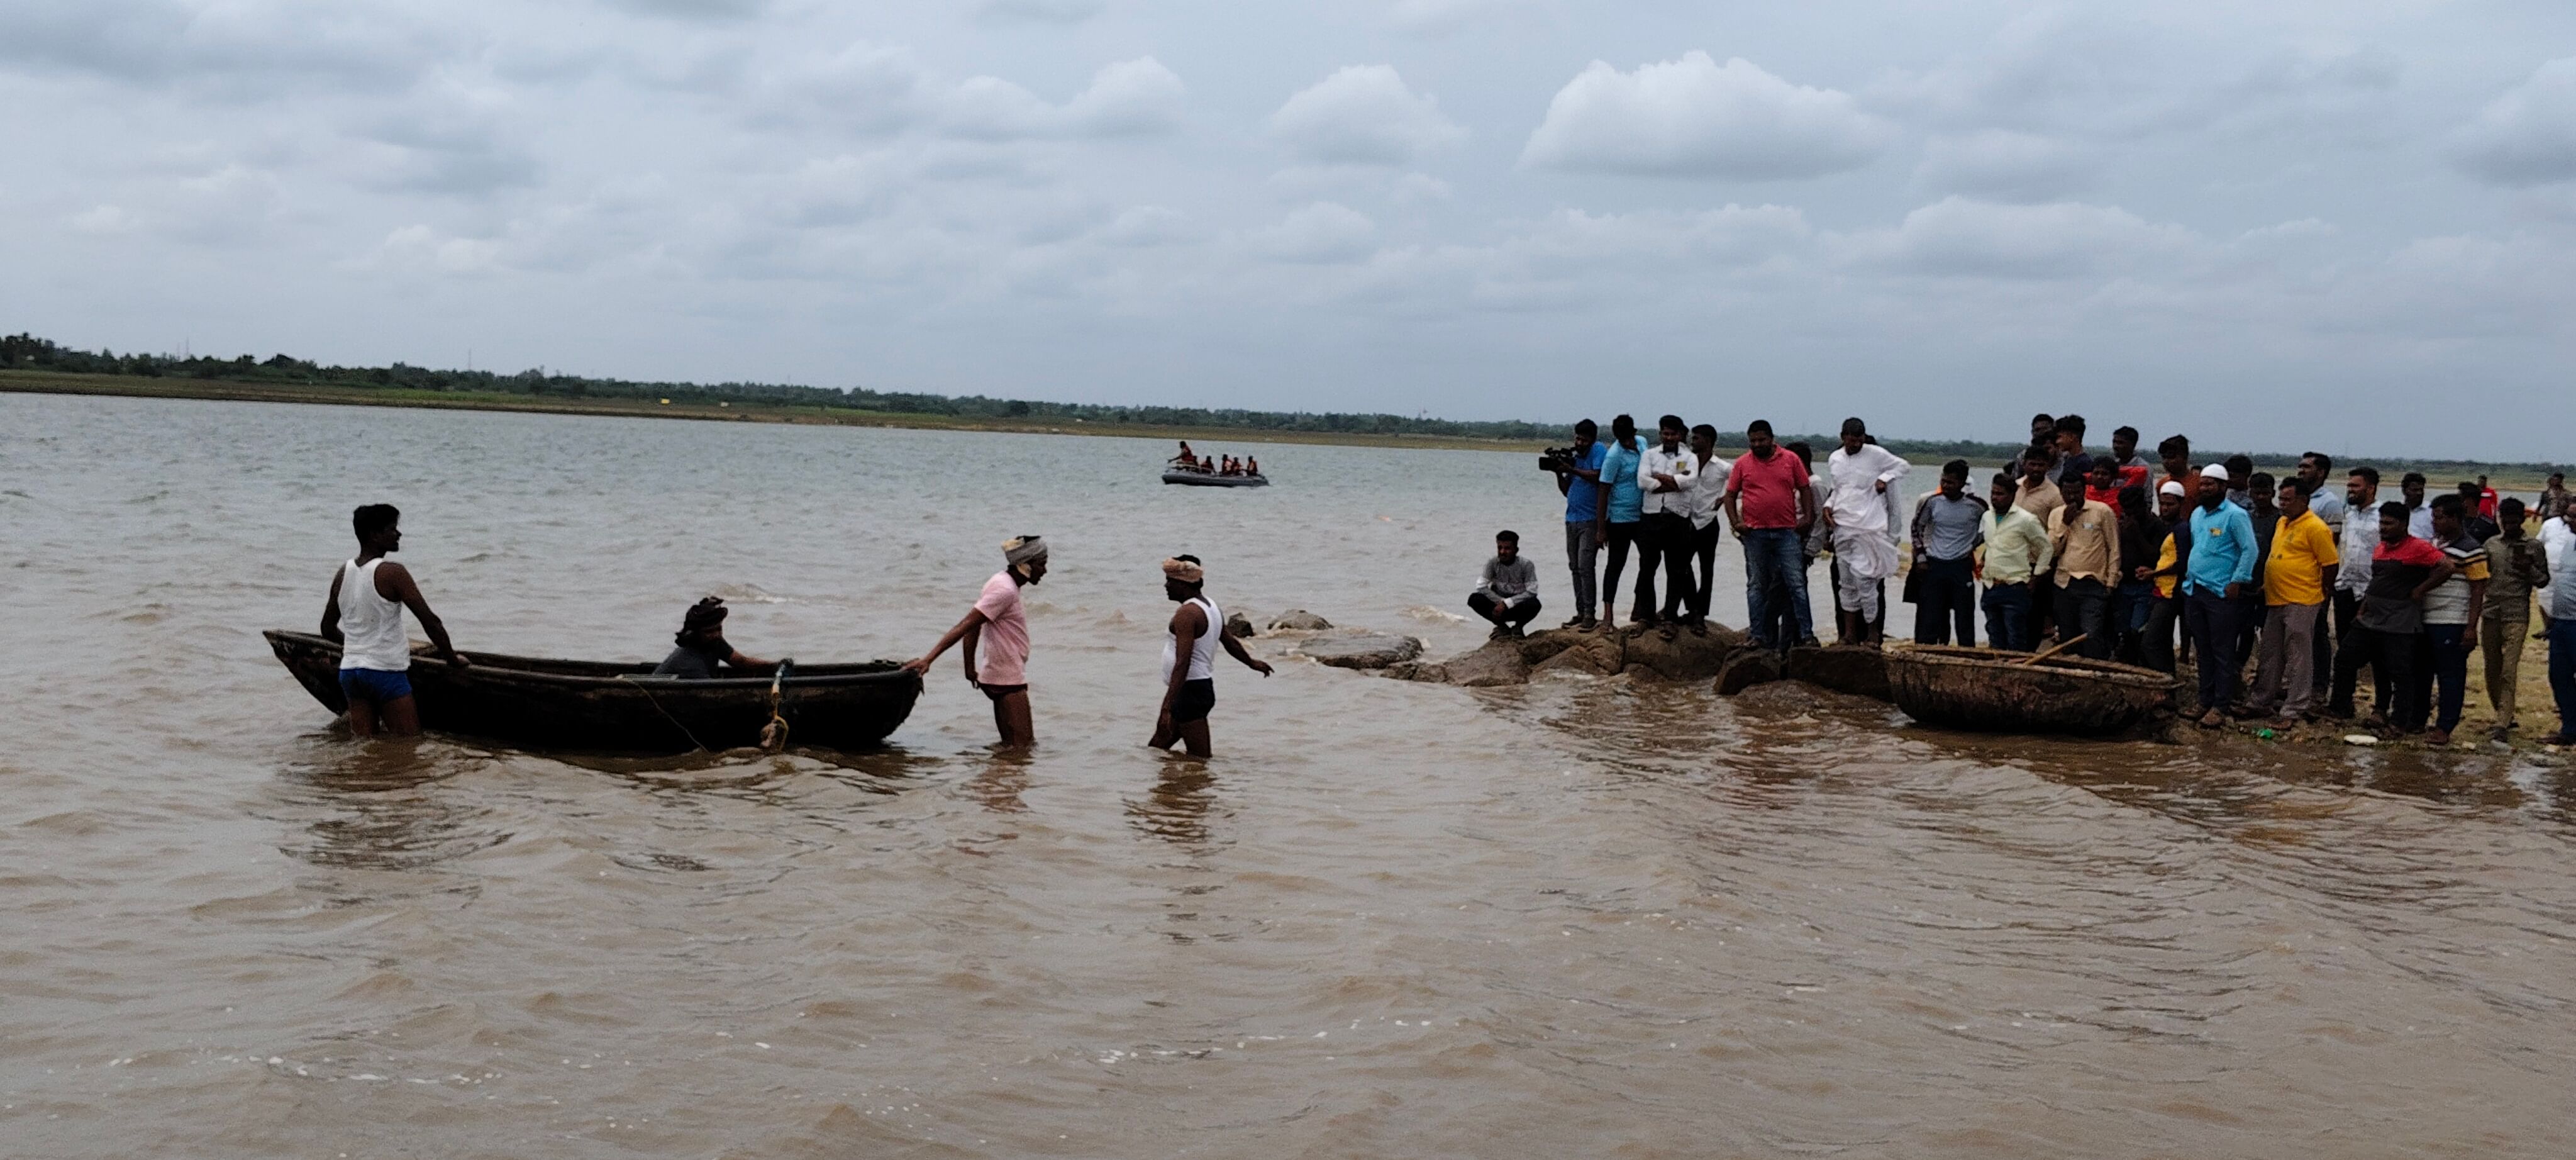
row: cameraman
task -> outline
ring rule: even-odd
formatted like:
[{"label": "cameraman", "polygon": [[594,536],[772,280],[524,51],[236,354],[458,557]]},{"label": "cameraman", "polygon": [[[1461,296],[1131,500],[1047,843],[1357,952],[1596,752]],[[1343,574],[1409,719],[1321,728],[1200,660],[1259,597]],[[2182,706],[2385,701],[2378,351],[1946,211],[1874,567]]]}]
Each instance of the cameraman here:
[{"label": "cameraman", "polygon": [[1546,464],[1566,499],[1565,536],[1577,615],[1565,625],[1589,631],[1595,624],[1597,554],[1601,546],[1604,490],[1600,481],[1606,450],[1598,441],[1598,425],[1588,417],[1574,425],[1572,445],[1563,456],[1550,455]]}]

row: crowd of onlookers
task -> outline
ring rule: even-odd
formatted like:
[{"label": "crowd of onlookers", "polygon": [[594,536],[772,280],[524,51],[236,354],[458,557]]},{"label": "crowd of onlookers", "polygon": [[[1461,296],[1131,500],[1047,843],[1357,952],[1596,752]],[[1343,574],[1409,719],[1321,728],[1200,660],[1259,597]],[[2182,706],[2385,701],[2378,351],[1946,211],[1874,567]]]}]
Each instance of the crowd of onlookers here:
[{"label": "crowd of onlookers", "polygon": [[[1982,482],[1965,459],[1944,463],[1937,486],[1905,509],[1895,484],[1912,468],[1850,418],[1820,470],[1807,443],[1778,444],[1767,421],[1746,428],[1747,451],[1729,461],[1716,456],[1716,428],[1663,415],[1651,440],[1620,414],[1604,441],[1592,419],[1576,424],[1574,445],[1546,461],[1563,494],[1573,613],[1565,628],[1613,632],[1617,589],[1632,556],[1637,569],[1627,632],[1705,633],[1722,516],[1744,551],[1751,639],[1771,649],[1817,644],[1808,581],[1815,561],[1828,557],[1838,643],[1874,645],[1882,641],[1889,579],[1901,578],[1900,599],[1915,605],[1916,644],[1975,646],[1980,610],[1988,646],[2015,651],[2050,649],[2169,672],[2194,665],[2202,725],[2265,717],[2284,727],[2322,716],[2355,717],[2363,671],[2370,673],[2367,725],[2445,743],[2461,720],[2470,658],[2480,653],[2498,739],[2517,728],[2515,694],[2526,633],[2548,639],[2549,678],[2561,721],[2549,743],[2576,740],[2576,509],[2560,473],[2531,501],[2498,495],[2483,476],[2433,496],[2422,473],[2405,473],[2385,500],[2381,472],[2312,451],[2277,478],[2241,454],[2195,467],[2187,436],[2165,438],[2148,461],[2133,427],[2119,427],[2105,452],[2090,451],[2083,417],[2034,415],[2028,447]],[[1470,604],[1502,634],[1520,632],[1539,615],[1536,570],[1507,531]],[[2543,628],[2531,634],[2535,597]]]}]

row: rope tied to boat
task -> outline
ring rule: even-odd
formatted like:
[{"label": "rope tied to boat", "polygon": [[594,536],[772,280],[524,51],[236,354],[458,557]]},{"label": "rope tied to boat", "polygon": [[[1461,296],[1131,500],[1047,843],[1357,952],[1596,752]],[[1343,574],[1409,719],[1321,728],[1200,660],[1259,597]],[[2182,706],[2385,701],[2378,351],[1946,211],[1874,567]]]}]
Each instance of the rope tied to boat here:
[{"label": "rope tied to boat", "polygon": [[643,692],[649,704],[686,737],[699,752],[712,752],[684,725],[659,705],[658,701],[644,683],[635,679],[632,674],[619,674],[618,679],[626,682]]},{"label": "rope tied to boat", "polygon": [[763,752],[773,754],[782,752],[786,745],[790,727],[781,710],[782,686],[794,663],[793,658],[784,658],[777,664],[770,689],[771,720],[761,730],[760,747]]}]

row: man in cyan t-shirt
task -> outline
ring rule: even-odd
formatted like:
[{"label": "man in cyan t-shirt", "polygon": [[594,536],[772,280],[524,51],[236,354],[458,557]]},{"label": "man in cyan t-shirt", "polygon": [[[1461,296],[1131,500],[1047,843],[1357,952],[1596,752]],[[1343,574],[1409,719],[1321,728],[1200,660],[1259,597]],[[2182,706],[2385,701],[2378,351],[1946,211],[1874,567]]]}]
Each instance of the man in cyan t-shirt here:
[{"label": "man in cyan t-shirt", "polygon": [[[1642,494],[1636,477],[1644,449],[1631,416],[1624,414],[1613,417],[1612,440],[1605,452],[1601,465],[1602,510],[1599,525],[1607,559],[1600,590],[1602,605],[1599,626],[1605,630],[1615,625],[1619,581],[1642,526]],[[1632,622],[1646,610],[1632,605]]]}]

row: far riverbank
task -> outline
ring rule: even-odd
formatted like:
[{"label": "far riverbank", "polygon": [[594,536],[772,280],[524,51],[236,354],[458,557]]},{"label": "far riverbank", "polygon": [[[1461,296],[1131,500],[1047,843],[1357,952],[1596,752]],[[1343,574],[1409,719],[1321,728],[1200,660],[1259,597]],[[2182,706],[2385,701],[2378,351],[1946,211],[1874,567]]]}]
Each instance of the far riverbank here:
[{"label": "far riverbank", "polygon": [[[1284,444],[1537,453],[1546,441],[1439,435],[1105,422],[1077,418],[964,416],[736,401],[697,402],[680,399],[598,398],[315,384],[234,382],[216,379],[158,378],[36,370],[0,370],[0,392],[544,413],[706,421],[1192,440],[1213,444]],[[2529,466],[2461,461],[2394,461],[2355,457],[2350,462],[2381,462],[2385,471],[2422,470],[2436,492],[2483,473],[2501,493],[2537,493],[2547,479]],[[1899,448],[1921,472],[1933,471],[1945,457]],[[2286,475],[2296,464],[2256,457],[2258,468]],[[1971,458],[1980,478],[1993,468],[1981,459]],[[1719,451],[1731,460],[1743,448],[1722,446]]]}]

